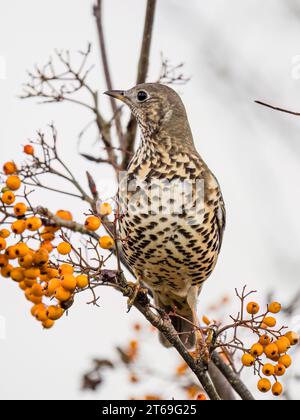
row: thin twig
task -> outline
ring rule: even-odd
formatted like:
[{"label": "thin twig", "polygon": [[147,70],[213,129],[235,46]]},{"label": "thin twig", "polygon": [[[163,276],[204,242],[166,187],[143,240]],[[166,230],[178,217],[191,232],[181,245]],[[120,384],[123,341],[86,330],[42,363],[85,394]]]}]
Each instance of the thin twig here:
[{"label": "thin twig", "polygon": [[[102,62],[107,89],[110,90],[113,88],[112,84],[111,73],[109,67],[106,46],[104,35],[103,26],[103,18],[102,20],[103,13],[102,0],[97,0],[96,4],[95,4],[93,9],[96,22],[99,43]],[[119,140],[121,146],[123,142],[123,135],[121,123],[120,116],[116,102],[111,96],[110,101],[113,113],[115,117],[114,119],[117,133]]]},{"label": "thin twig", "polygon": [[286,109],[270,105],[270,104],[265,103],[261,101],[256,100],[255,103],[256,103],[263,106],[267,107],[274,110],[289,114],[297,116],[300,116],[300,113],[298,112],[291,111]]}]

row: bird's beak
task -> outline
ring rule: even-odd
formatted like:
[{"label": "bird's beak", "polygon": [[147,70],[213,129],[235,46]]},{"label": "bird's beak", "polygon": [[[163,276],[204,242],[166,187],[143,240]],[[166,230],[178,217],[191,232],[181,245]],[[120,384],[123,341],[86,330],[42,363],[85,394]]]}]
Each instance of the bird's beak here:
[{"label": "bird's beak", "polygon": [[105,94],[119,100],[124,101],[125,97],[125,92],[121,90],[110,90],[103,93]]}]

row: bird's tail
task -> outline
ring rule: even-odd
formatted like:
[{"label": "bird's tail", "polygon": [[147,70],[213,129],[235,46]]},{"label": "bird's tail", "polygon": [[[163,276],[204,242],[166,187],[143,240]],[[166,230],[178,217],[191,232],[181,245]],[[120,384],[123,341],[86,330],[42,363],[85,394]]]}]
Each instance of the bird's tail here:
[{"label": "bird's tail", "polygon": [[[189,349],[193,348],[195,345],[195,334],[193,326],[193,316],[192,312],[185,299],[183,303],[184,306],[179,310],[176,311],[181,316],[171,315],[170,316],[171,321],[181,340],[185,346]],[[167,314],[171,312],[175,307],[178,308],[178,297],[174,305],[167,305],[161,301],[161,299],[157,296],[155,296],[156,305],[161,309],[163,309]],[[161,343],[167,348],[172,347],[172,344],[165,338],[163,334],[159,333],[159,338]]]}]

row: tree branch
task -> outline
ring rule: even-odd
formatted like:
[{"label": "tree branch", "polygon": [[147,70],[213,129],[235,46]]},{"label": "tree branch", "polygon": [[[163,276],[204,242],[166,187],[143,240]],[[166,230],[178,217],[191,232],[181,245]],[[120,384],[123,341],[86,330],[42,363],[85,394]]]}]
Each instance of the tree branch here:
[{"label": "tree branch", "polygon": [[217,352],[213,352],[211,357],[213,362],[219,370],[220,370],[232,387],[243,400],[254,400],[254,398],[243,382],[240,379],[233,371],[221,358]]},{"label": "tree branch", "polygon": [[[110,90],[113,88],[112,84],[111,75],[109,67],[108,62],[106,47],[104,36],[102,16],[103,16],[102,9],[102,0],[98,0],[94,6],[93,10],[96,21],[97,30],[101,56],[104,73],[107,89]],[[110,101],[112,110],[115,117],[114,119],[117,133],[119,140],[121,146],[123,142],[123,135],[121,123],[120,119],[120,115],[114,98],[110,97]]]},{"label": "tree branch", "polygon": [[271,109],[285,113],[292,114],[290,115],[300,116],[300,113],[298,112],[291,111],[283,108],[273,106],[269,104],[256,100],[255,103],[269,108]]}]

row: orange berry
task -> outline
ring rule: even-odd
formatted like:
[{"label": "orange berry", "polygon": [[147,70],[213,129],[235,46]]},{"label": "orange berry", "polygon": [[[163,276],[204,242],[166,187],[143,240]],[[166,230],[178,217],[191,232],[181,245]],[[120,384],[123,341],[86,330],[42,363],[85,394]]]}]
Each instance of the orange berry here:
[{"label": "orange berry", "polygon": [[30,279],[34,279],[38,278],[40,274],[40,270],[38,268],[34,267],[26,269],[24,273],[26,277]]},{"label": "orange berry", "polygon": [[51,296],[54,295],[55,291],[61,286],[61,283],[59,279],[55,278],[54,278],[50,280],[47,286],[47,296]]},{"label": "orange berry", "polygon": [[274,314],[276,314],[280,312],[282,307],[280,303],[276,302],[272,302],[269,306],[268,304],[268,311]]},{"label": "orange berry", "polygon": [[26,278],[25,276],[24,281],[24,282],[27,288],[31,288],[36,282],[36,279],[30,278]]},{"label": "orange berry", "polygon": [[99,240],[100,247],[104,249],[112,249],[114,246],[114,241],[111,237],[107,236],[102,236]]},{"label": "orange berry", "polygon": [[4,238],[0,238],[0,251],[5,250],[7,245],[6,240]]},{"label": "orange berry", "polygon": [[203,401],[208,399],[206,397],[204,394],[198,394],[197,399],[198,400],[202,401],[201,400]]},{"label": "orange berry", "polygon": [[56,306],[52,305],[47,308],[47,315],[49,319],[54,321],[60,319],[62,316],[64,312],[64,311],[60,306]]},{"label": "orange berry", "polygon": [[40,281],[43,286],[43,290],[44,290],[45,282],[46,284],[49,280],[47,275],[45,274],[41,274],[39,278],[40,278]]},{"label": "orange berry", "polygon": [[291,366],[292,362],[292,358],[288,355],[284,355],[279,358],[278,362],[284,366],[286,367],[284,368],[289,368]]},{"label": "orange berry", "polygon": [[31,291],[31,292],[33,295],[38,297],[43,296],[43,292],[42,287],[40,284],[36,283],[32,286]]},{"label": "orange berry", "polygon": [[248,367],[250,367],[254,365],[255,361],[254,357],[252,355],[248,354],[245,353],[242,357],[242,362],[243,366]]},{"label": "orange berry", "polygon": [[0,254],[0,268],[5,267],[8,265],[8,260],[7,256],[2,254],[1,256]]},{"label": "orange berry", "polygon": [[129,380],[130,382],[135,384],[139,382],[139,380],[138,376],[133,373],[131,375],[130,373]]},{"label": "orange berry", "polygon": [[273,317],[266,317],[263,319],[263,323],[268,327],[271,327],[272,328],[276,326],[276,319]]},{"label": "orange berry", "polygon": [[45,265],[49,260],[49,254],[47,250],[42,248],[35,253],[33,258],[34,262],[35,265],[40,266]]},{"label": "orange berry", "polygon": [[38,309],[45,308],[44,304],[40,303],[41,304],[36,304],[32,306],[31,311],[32,316],[36,317],[35,316],[36,312]]},{"label": "orange berry", "polygon": [[262,355],[264,351],[264,347],[261,344],[257,343],[252,346],[250,350],[250,354],[255,357],[258,357]]},{"label": "orange berry", "polygon": [[13,162],[6,162],[3,166],[3,171],[5,174],[6,175],[12,175],[16,173],[17,172],[17,168],[15,163]]},{"label": "orange berry", "polygon": [[65,289],[72,292],[75,290],[77,283],[77,282],[74,276],[66,274],[67,275],[62,276],[61,281],[61,286]]},{"label": "orange berry", "polygon": [[25,145],[23,151],[25,154],[34,156],[34,149],[32,145]]},{"label": "orange berry", "polygon": [[263,393],[266,393],[270,391],[271,387],[271,382],[267,379],[260,379],[257,385],[258,390]]},{"label": "orange berry", "polygon": [[177,366],[176,370],[176,374],[179,376],[181,376],[185,374],[188,368],[188,365],[184,362],[182,363],[178,366]]},{"label": "orange berry", "polygon": [[203,323],[207,325],[208,327],[210,325],[211,321],[205,316],[203,316],[202,319]]},{"label": "orange berry", "polygon": [[49,230],[43,229],[43,231],[40,236],[41,236],[41,238],[45,241],[52,241],[56,238],[55,237],[54,233],[47,231]]},{"label": "orange berry", "polygon": [[85,227],[90,231],[97,231],[101,225],[101,219],[95,216],[88,216],[85,222]]},{"label": "orange berry", "polygon": [[133,325],[133,329],[138,332],[141,331],[142,327],[140,323],[136,323]]},{"label": "orange berry", "polygon": [[0,238],[2,238],[7,239],[10,235],[10,231],[7,229],[4,229],[0,230]]},{"label": "orange berry", "polygon": [[281,337],[274,343],[277,345],[279,353],[282,354],[282,353],[286,353],[287,351],[290,347],[290,342],[287,337],[283,337],[285,336]]},{"label": "orange berry", "polygon": [[28,218],[26,222],[26,226],[29,231],[37,231],[42,226],[42,222],[40,218],[35,216]]},{"label": "orange berry", "polygon": [[45,241],[41,243],[40,249],[44,249],[45,250],[49,253],[51,253],[53,251],[54,247],[50,241]]},{"label": "orange berry", "polygon": [[22,216],[26,213],[28,209],[27,210],[27,206],[23,203],[18,203],[14,205],[14,213],[17,217]]},{"label": "orange berry", "polygon": [[269,358],[278,356],[279,350],[278,352],[278,348],[276,344],[270,344],[266,346],[264,351],[266,356]]},{"label": "orange berry", "polygon": [[105,202],[101,204],[99,208],[99,214],[104,217],[110,215],[112,212],[112,208],[110,204]]},{"label": "orange berry", "polygon": [[273,365],[268,363],[264,365],[262,371],[265,376],[273,376],[275,372],[275,367]]},{"label": "orange berry", "polygon": [[35,304],[37,304],[42,303],[42,296],[39,296],[39,297],[32,294],[30,294],[29,299],[29,301]]},{"label": "orange berry", "polygon": [[275,375],[278,376],[283,376],[285,374],[286,370],[285,366],[282,364],[277,364],[275,367]]},{"label": "orange berry", "polygon": [[282,394],[283,390],[283,389],[282,385],[278,382],[277,382],[273,385],[272,389],[272,392],[274,396],[280,396]]},{"label": "orange berry", "polygon": [[48,267],[47,270],[47,276],[50,281],[51,279],[59,276],[59,274],[58,270],[54,268]]},{"label": "orange berry", "polygon": [[76,277],[77,287],[81,289],[83,289],[89,285],[89,281],[87,276],[85,275],[80,275]]},{"label": "orange berry", "polygon": [[23,257],[20,257],[19,260],[19,265],[23,267],[24,268],[28,268],[32,267],[33,263],[33,257],[30,253]]},{"label": "orange berry", "polygon": [[65,264],[63,264],[59,267],[58,271],[60,275],[71,274],[75,273],[74,272],[74,268],[69,264],[63,263]]},{"label": "orange berry", "polygon": [[247,304],[247,312],[252,315],[256,315],[259,311],[260,310],[260,306],[255,302],[251,302]]},{"label": "orange berry", "polygon": [[35,312],[35,318],[39,321],[43,322],[47,320],[48,319],[47,316],[46,308],[41,306],[40,307],[39,306]]},{"label": "orange berry", "polygon": [[274,362],[278,362],[280,357],[279,353],[278,355],[269,357],[269,359],[273,361]]},{"label": "orange berry", "polygon": [[23,258],[27,255],[29,254],[30,250],[28,246],[25,243],[21,242],[15,246],[15,252],[18,258]]},{"label": "orange berry", "polygon": [[7,178],[6,183],[7,189],[8,187],[11,191],[15,191],[19,189],[21,185],[21,181],[19,177],[16,175],[12,175]]},{"label": "orange berry", "polygon": [[57,249],[58,253],[62,255],[66,255],[70,253],[72,249],[71,245],[70,244],[66,242],[64,242],[60,243],[57,247]]},{"label": "orange berry", "polygon": [[5,253],[9,260],[13,260],[17,258],[18,257],[16,253],[16,246],[10,246],[6,249]]},{"label": "orange berry", "polygon": [[20,289],[24,291],[25,291],[27,287],[25,281],[20,281],[19,284]]},{"label": "orange berry", "polygon": [[138,348],[138,341],[136,340],[131,340],[129,344],[129,346],[131,350],[131,351],[136,352]]},{"label": "orange berry", "polygon": [[71,292],[68,290],[67,290],[60,286],[55,291],[55,295],[56,299],[63,302],[69,300],[71,296]]},{"label": "orange berry", "polygon": [[24,269],[20,267],[17,267],[12,269],[10,275],[11,279],[17,282],[23,281],[24,279]]},{"label": "orange berry", "polygon": [[21,235],[26,229],[26,221],[24,220],[18,220],[13,223],[12,222],[11,228],[12,232],[17,235],[17,234]]},{"label": "orange berry", "polygon": [[73,216],[72,216],[71,212],[64,210],[60,210],[56,212],[56,216],[62,219],[67,221],[71,221],[73,220]]},{"label": "orange berry", "polygon": [[270,344],[271,342],[271,340],[269,336],[265,334],[261,336],[259,340],[259,343],[264,346],[266,346]]},{"label": "orange berry", "polygon": [[285,338],[286,336],[290,342],[291,345],[293,346],[297,344],[298,344],[299,340],[299,336],[296,332],[290,331],[289,332],[285,334]]},{"label": "orange berry", "polygon": [[48,319],[44,321],[43,320],[42,325],[44,329],[49,329],[53,327],[55,323],[53,320]]},{"label": "orange berry", "polygon": [[15,196],[13,192],[11,191],[8,191],[4,192],[1,198],[2,202],[7,205],[12,205],[15,201]]},{"label": "orange berry", "polygon": [[1,276],[5,278],[9,278],[12,270],[13,270],[14,267],[10,264],[6,265],[6,266],[1,268]]}]

